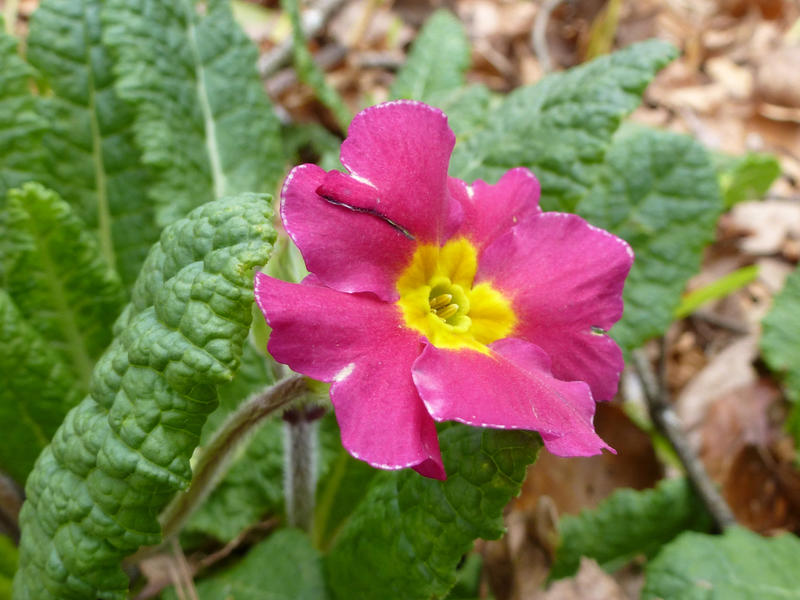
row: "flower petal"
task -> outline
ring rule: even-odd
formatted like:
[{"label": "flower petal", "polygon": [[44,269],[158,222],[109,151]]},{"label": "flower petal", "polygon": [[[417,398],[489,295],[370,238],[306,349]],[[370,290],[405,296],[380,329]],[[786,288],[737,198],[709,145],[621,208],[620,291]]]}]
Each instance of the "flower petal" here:
[{"label": "flower petal", "polygon": [[535,430],[541,434],[548,450],[561,456],[587,456],[600,453],[603,448],[611,449],[595,432],[592,422],[596,405],[585,382],[567,382],[556,379],[550,373],[548,356],[538,347],[523,340],[508,338],[491,344],[492,355],[466,350],[448,350],[428,345],[414,364],[413,379],[430,414],[437,420],[454,420],[472,425],[486,427]]},{"label": "flower petal", "polygon": [[420,242],[435,242],[448,238],[460,219],[460,206],[449,197],[447,172],[456,137],[448,126],[446,116],[439,110],[419,102],[400,100],[371,107],[356,115],[349,128],[348,135],[341,148],[341,161],[353,178],[377,189],[381,193],[376,198],[357,207],[377,211],[412,234]]},{"label": "flower petal", "polygon": [[[300,250],[308,269],[326,285],[343,292],[373,292],[381,299],[389,301],[396,299],[395,281],[410,260],[414,250],[414,243],[386,221],[371,214],[354,212],[346,207],[333,204],[316,193],[329,174],[317,166],[308,164],[297,167],[287,177],[282,193],[281,215],[285,228]],[[355,185],[367,186],[352,180]]]},{"label": "flower petal", "polygon": [[517,325],[512,335],[527,340],[543,349],[552,358],[552,372],[557,379],[587,381],[596,400],[609,400],[615,393],[623,365],[621,352],[614,342],[603,335],[620,317],[623,309],[622,294],[624,282],[633,260],[633,254],[627,243],[607,232],[591,226],[578,216],[560,213],[543,213],[538,217],[521,222],[486,248],[480,258],[476,281],[488,281],[510,299],[517,318]]},{"label": "flower petal", "polygon": [[256,273],[256,299],[272,330],[268,346],[271,355],[294,370],[319,380],[332,382],[331,395],[345,448],[354,456],[374,466],[385,469],[415,468],[426,476],[443,479],[445,475],[434,424],[417,393],[411,377],[411,368],[420,351],[419,336],[402,326],[399,313],[394,305],[381,302],[369,295],[345,294],[320,285],[312,276],[301,284],[287,283]]},{"label": "flower petal", "polygon": [[538,180],[528,169],[519,167],[507,171],[496,184],[488,184],[481,180],[477,180],[470,186],[457,179],[451,178],[450,183],[451,194],[461,201],[464,216],[458,232],[468,237],[480,249],[486,246],[521,221],[538,215],[542,212],[538,205],[540,194],[540,186]]}]

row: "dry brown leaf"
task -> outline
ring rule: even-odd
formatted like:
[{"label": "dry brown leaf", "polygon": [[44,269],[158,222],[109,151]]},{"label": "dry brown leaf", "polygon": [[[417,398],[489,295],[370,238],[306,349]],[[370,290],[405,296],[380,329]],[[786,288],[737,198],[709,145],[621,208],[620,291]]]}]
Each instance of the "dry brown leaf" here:
[{"label": "dry brown leaf", "polygon": [[733,223],[749,234],[739,242],[740,250],[751,255],[770,255],[779,253],[783,243],[789,237],[800,239],[800,204],[790,200],[769,199],[761,202],[743,202],[735,205],[731,213]]},{"label": "dry brown leaf", "polygon": [[756,87],[759,97],[765,102],[791,108],[800,108],[800,46],[785,46],[776,49],[764,56],[758,66],[756,76]]},{"label": "dry brown leaf", "polygon": [[538,596],[536,600],[630,600],[628,595],[612,576],[604,572],[594,560],[583,557],[577,574],[572,578],[561,580],[552,584],[546,592]]}]

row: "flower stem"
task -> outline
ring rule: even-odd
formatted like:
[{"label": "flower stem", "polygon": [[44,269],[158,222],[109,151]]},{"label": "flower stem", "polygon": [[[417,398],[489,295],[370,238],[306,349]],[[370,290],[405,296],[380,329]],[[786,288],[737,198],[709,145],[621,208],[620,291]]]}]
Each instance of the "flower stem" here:
[{"label": "flower stem", "polygon": [[240,443],[248,437],[265,418],[292,402],[306,395],[308,391],[306,379],[299,375],[292,375],[259,393],[252,396],[241,404],[214,435],[197,462],[191,484],[185,491],[176,496],[161,514],[162,533],[165,541],[178,533],[189,517],[200,505],[214,488]]},{"label": "flower stem", "polygon": [[325,412],[323,408],[311,405],[287,410],[284,414],[285,450],[284,455],[285,459],[284,468],[286,508],[288,523],[307,532],[311,532],[315,502],[315,494],[317,479],[317,421]]}]

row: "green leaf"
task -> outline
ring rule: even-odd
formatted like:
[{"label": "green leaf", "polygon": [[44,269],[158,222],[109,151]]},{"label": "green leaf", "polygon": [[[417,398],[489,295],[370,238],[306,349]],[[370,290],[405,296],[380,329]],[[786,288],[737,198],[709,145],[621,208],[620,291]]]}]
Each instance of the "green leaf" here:
[{"label": "green leaf", "polygon": [[217,405],[217,386],[232,379],[238,366],[252,317],[252,270],[266,263],[274,237],[271,204],[265,196],[241,195],[206,204],[167,228],[149,254],[133,290],[132,301],[115,326],[116,339],[94,368],[89,396],[69,413],[48,447],[44,450],[26,484],[27,499],[20,515],[22,530],[20,569],[14,582],[17,600],[125,598],[129,581],[118,563],[140,546],[156,544],[161,536],[157,516],[176,491],[187,487],[191,478],[190,459],[207,416]]},{"label": "green leaf", "polygon": [[416,38],[408,54],[407,62],[399,72],[390,90],[390,97],[395,98],[406,98],[429,102],[433,94],[452,91],[463,86],[465,82],[465,72],[469,66],[470,58],[470,47],[463,25],[452,13],[446,10],[438,10],[428,19]]},{"label": "green leaf", "polygon": [[292,31],[292,41],[293,61],[299,79],[311,87],[320,101],[330,109],[343,133],[347,128],[352,118],[352,114],[334,87],[327,83],[324,72],[314,61],[311,53],[307,46],[307,41],[302,26],[299,0],[281,0],[281,5],[289,19]]},{"label": "green leaf", "polygon": [[12,579],[17,567],[18,553],[17,549],[13,542],[6,536],[0,535],[0,600],[11,600],[12,583]]},{"label": "green leaf", "polygon": [[57,194],[37,184],[31,183],[8,193],[5,213],[0,219],[0,257],[0,278],[4,287],[16,304],[23,316],[70,368],[81,388],[81,395],[86,392],[94,363],[111,340],[111,328],[123,306],[124,296],[119,279],[101,255],[95,239],[87,230],[85,225]]},{"label": "green leaf", "polygon": [[[319,555],[302,532],[292,529],[282,529],[251,549],[243,560],[234,567],[201,582],[196,586],[199,600],[328,600]],[[174,600],[177,596],[171,591],[165,595],[167,600]]]},{"label": "green leaf", "polygon": [[4,32],[4,21],[0,15],[0,197],[4,196],[8,190],[36,178],[43,171],[42,166],[41,137],[47,126],[46,121],[37,113],[37,100],[31,93],[31,82],[34,72],[18,55],[18,40]]},{"label": "green leaf", "polygon": [[800,561],[800,539],[791,533],[772,538],[764,538],[743,528],[736,527],[728,530],[721,537],[694,533],[684,533],[666,547],[646,568],[646,581],[642,596],[644,600],[670,599],[695,600],[782,600],[798,597],[800,588],[800,570],[796,567]]},{"label": "green leaf", "polygon": [[12,577],[17,569],[18,557],[18,551],[13,541],[5,535],[0,535],[0,576]]},{"label": "green leaf", "polygon": [[762,335],[760,343],[761,351],[765,361],[770,368],[782,376],[786,386],[787,396],[795,403],[800,402],[800,346],[797,342],[800,338],[800,268],[796,268],[788,277],[781,292],[774,297],[772,307],[762,322]]},{"label": "green leaf", "polygon": [[191,0],[107,0],[103,8],[104,40],[115,53],[116,90],[120,97],[134,104],[136,140],[143,151],[143,160],[156,173],[151,195],[157,205],[158,223],[168,224],[197,206],[224,195],[245,192],[272,192],[283,172],[283,161],[278,122],[256,71],[257,50],[234,20],[228,2],[221,0],[195,3]]},{"label": "green leaf", "polygon": [[[232,540],[240,532],[267,514],[281,514],[283,498],[283,453],[282,420],[269,419],[257,430],[232,462],[226,475],[188,522],[185,529],[188,534],[206,534],[224,542]],[[220,388],[220,407],[208,418],[200,443],[206,443],[216,429],[221,426],[229,414],[250,395],[263,389],[276,381],[268,366],[266,359],[257,353],[250,344],[246,344],[241,367],[234,380]]]},{"label": "green leaf", "polygon": [[596,184],[577,206],[576,212],[596,226],[606,229],[628,241],[636,257],[623,293],[625,308],[622,320],[613,327],[612,335],[626,352],[634,349],[650,338],[661,334],[671,322],[687,280],[699,270],[702,251],[713,238],[716,222],[723,208],[715,175],[707,152],[698,142],[686,136],[646,128],[626,127],[615,137],[606,157],[607,162]]},{"label": "green leaf", "polygon": [[435,92],[431,93],[427,101],[428,103],[441,109],[448,116],[448,123],[455,133],[457,146],[464,143],[483,129],[490,114],[490,109],[493,99],[491,94],[485,86],[476,84],[463,87],[454,90]]},{"label": "green leaf", "polygon": [[555,562],[551,570],[550,578],[557,579],[570,576],[577,572],[582,556],[593,558],[606,570],[614,571],[638,555],[653,556],[665,544],[685,530],[709,531],[712,522],[702,503],[696,496],[687,480],[680,478],[662,481],[655,489],[640,491],[626,489],[617,491],[599,505],[596,509],[583,511],[579,516],[564,516],[559,523],[560,539]]},{"label": "green leaf", "polygon": [[531,168],[542,185],[542,205],[544,209],[572,212],[577,203],[591,189],[612,137],[622,119],[639,104],[642,92],[658,70],[675,57],[676,49],[662,40],[649,40],[562,73],[549,75],[536,84],[515,90],[489,113],[486,129],[471,137],[467,142],[456,147],[451,164],[451,174],[469,181],[480,178],[493,183],[508,169],[519,166]]},{"label": "green leaf", "polygon": [[378,474],[377,470],[364,462],[353,458],[340,444],[338,426],[333,433],[337,436],[334,441],[338,451],[332,461],[328,477],[321,477],[319,481],[316,506],[313,525],[313,537],[315,547],[325,550],[329,548],[366,494],[373,479]]},{"label": "green leaf", "polygon": [[0,370],[4,375],[4,382],[0,389],[0,422],[11,425],[4,428],[4,438],[0,448],[0,467],[20,483],[24,483],[38,455],[47,444],[69,409],[79,401],[81,396],[80,386],[74,375],[53,349],[46,339],[27,322],[6,291],[0,288]]},{"label": "green leaf", "polygon": [[54,94],[39,103],[50,127],[42,140],[46,151],[48,176],[46,182],[74,207],[76,211],[95,233],[106,261],[118,271],[126,287],[132,286],[149,249],[158,237],[152,203],[147,197],[148,172],[141,166],[139,152],[135,147],[132,129],[133,113],[114,91],[111,58],[101,42],[100,0],[43,0],[32,16],[27,44],[27,56]]},{"label": "green leaf", "polygon": [[750,265],[736,270],[721,277],[710,283],[683,296],[680,303],[673,314],[677,320],[687,317],[703,305],[711,301],[721,299],[729,295],[755,280],[758,276],[758,265]]},{"label": "green leaf", "polygon": [[775,155],[760,153],[749,153],[745,155],[737,157],[720,154],[713,155],[726,210],[739,202],[761,198],[768,191],[772,184],[781,175],[781,167]]},{"label": "green leaf", "polygon": [[483,430],[455,424],[439,434],[448,479],[443,482],[425,478],[410,470],[378,473],[366,497],[350,519],[325,560],[326,575],[334,598],[351,600],[364,599],[426,599],[443,597],[455,583],[457,566],[463,555],[469,551],[475,538],[494,539],[503,533],[502,511],[509,500],[518,493],[528,465],[535,460],[541,442],[537,435],[526,431]]}]

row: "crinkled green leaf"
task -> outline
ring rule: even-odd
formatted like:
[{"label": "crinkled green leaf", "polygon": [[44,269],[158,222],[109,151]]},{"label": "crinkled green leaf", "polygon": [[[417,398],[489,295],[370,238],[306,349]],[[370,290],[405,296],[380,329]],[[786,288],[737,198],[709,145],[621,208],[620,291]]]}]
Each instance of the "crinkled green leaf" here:
[{"label": "crinkled green leaf", "polygon": [[720,154],[714,154],[714,161],[717,169],[720,187],[722,191],[725,207],[729,208],[741,201],[757,199],[761,197],[768,191],[772,184],[781,175],[781,167],[775,155],[760,153],[749,153],[742,156],[732,156]]},{"label": "crinkled green leaf", "polygon": [[103,9],[104,40],[116,54],[117,94],[135,105],[134,132],[145,162],[156,173],[151,195],[157,204],[158,222],[164,225],[184,215],[194,207],[224,195],[245,192],[272,192],[284,170],[278,122],[256,71],[256,48],[234,20],[228,3],[224,0],[197,2],[190,0],[107,0]]},{"label": "crinkled green leaf", "polygon": [[5,290],[0,288],[0,370],[3,374],[3,384],[0,388],[0,422],[9,425],[4,428],[3,442],[0,446],[0,467],[20,483],[24,482],[38,455],[47,444],[68,411],[81,397],[80,386],[72,372],[41,334],[27,322]]},{"label": "crinkled green leaf", "polygon": [[[192,515],[184,530],[190,534],[205,534],[225,542],[232,540],[237,534],[269,513],[274,514],[282,509],[283,456],[282,425],[281,420],[269,419],[260,427],[239,451],[230,466],[228,472],[197,511]],[[240,369],[233,381],[220,387],[220,405],[209,418],[204,428],[200,444],[206,443],[213,433],[245,398],[274,383],[274,375],[268,367],[266,359],[255,351],[250,344],[246,344]]]},{"label": "crinkled green leaf", "polygon": [[428,19],[416,38],[408,55],[407,62],[399,72],[390,90],[390,96],[394,98],[405,98],[429,102],[433,94],[452,91],[463,86],[465,81],[464,73],[470,65],[470,47],[463,25],[452,13],[446,10],[438,10]]},{"label": "crinkled green leaf", "polygon": [[[282,529],[269,538],[250,549],[245,558],[235,566],[200,582],[196,586],[198,598],[204,600],[328,600],[319,554],[312,546],[307,536],[295,529]],[[175,600],[176,594],[172,590],[166,596],[166,600]]]},{"label": "crinkled green leaf", "polygon": [[20,189],[10,190],[5,205],[5,213],[0,219],[0,280],[26,320],[70,368],[81,387],[81,395],[86,392],[94,363],[111,340],[111,328],[123,306],[124,295],[119,278],[104,259],[94,238],[83,223],[57,194],[31,182]]},{"label": "crinkled green leaf", "polygon": [[[441,109],[448,116],[448,124],[455,133],[457,146],[464,143],[474,135],[482,131],[491,112],[493,98],[488,89],[482,85],[475,84],[448,91],[432,92],[428,99],[428,103]],[[500,100],[494,100],[495,105]]]},{"label": "crinkled green leaf", "polygon": [[625,308],[622,320],[613,327],[612,335],[625,351],[633,350],[648,339],[661,334],[669,325],[688,279],[699,270],[702,251],[713,238],[717,220],[723,208],[714,171],[706,150],[692,138],[668,132],[630,126],[620,131],[606,155],[606,163],[595,185],[576,206],[576,212],[596,226],[606,229],[626,240],[632,247],[636,257],[623,293]]},{"label": "crinkled green leaf", "polygon": [[646,581],[642,596],[644,600],[672,599],[689,600],[784,600],[800,598],[800,539],[791,533],[772,538],[764,538],[744,528],[735,527],[718,536],[687,532],[665,547],[662,552],[646,566]]},{"label": "crinkled green leaf", "polygon": [[572,212],[579,200],[591,189],[612,137],[622,118],[639,105],[642,92],[658,70],[675,57],[676,49],[661,40],[650,40],[626,48],[565,72],[549,75],[536,84],[520,88],[511,93],[490,112],[485,130],[470,137],[467,142],[456,147],[451,164],[451,174],[469,181],[479,178],[494,182],[509,168],[524,166],[531,168],[542,185],[542,208]]},{"label": "crinkled green leaf", "polygon": [[38,177],[42,172],[41,137],[48,123],[37,112],[37,99],[32,95],[30,86],[34,71],[18,55],[18,41],[13,37],[5,33],[4,21],[0,15],[0,196],[4,196],[8,190]]},{"label": "crinkled green leaf", "polygon": [[637,555],[653,556],[661,547],[686,530],[708,531],[713,523],[702,503],[693,491],[687,480],[680,478],[662,481],[655,489],[640,491],[625,489],[615,492],[595,509],[582,511],[579,516],[564,516],[559,523],[560,541],[550,577],[555,579],[570,576],[577,572],[582,556],[593,558],[605,569],[610,571],[620,567]]},{"label": "crinkled green leaf", "polygon": [[341,600],[430,599],[444,597],[456,581],[456,566],[477,538],[494,539],[503,533],[502,511],[508,501],[518,493],[528,465],[534,461],[541,443],[537,434],[525,431],[482,430],[454,424],[439,435],[448,479],[443,482],[425,478],[410,470],[380,473],[375,479],[366,497],[357,508],[325,559],[326,574],[333,597]]},{"label": "crinkled green leaf", "polygon": [[119,562],[142,545],[155,544],[160,538],[159,513],[177,490],[187,487],[191,478],[189,459],[198,442],[206,417],[217,405],[217,386],[234,378],[252,318],[252,278],[254,268],[266,263],[274,236],[270,200],[259,195],[241,195],[206,204],[164,230],[159,241],[150,251],[133,290],[132,301],[115,325],[115,339],[94,368],[89,395],[70,412],[29,476],[26,488],[27,498],[20,516],[22,531],[20,569],[15,580],[15,599],[125,599],[128,582]]},{"label": "crinkled green leaf", "polygon": [[107,262],[118,271],[126,287],[132,286],[149,249],[158,237],[152,203],[147,196],[148,173],[143,167],[133,137],[133,112],[117,95],[113,88],[114,80],[110,55],[101,43],[100,0],[43,0],[32,16],[27,44],[27,57],[54,93],[40,103],[50,126],[43,139],[49,175],[46,182],[75,208],[77,212],[95,233]]},{"label": "crinkled green leaf", "polygon": [[780,293],[775,296],[771,309],[762,322],[761,352],[767,364],[784,378],[788,397],[794,402],[800,402],[800,332],[800,267],[789,275]]}]

